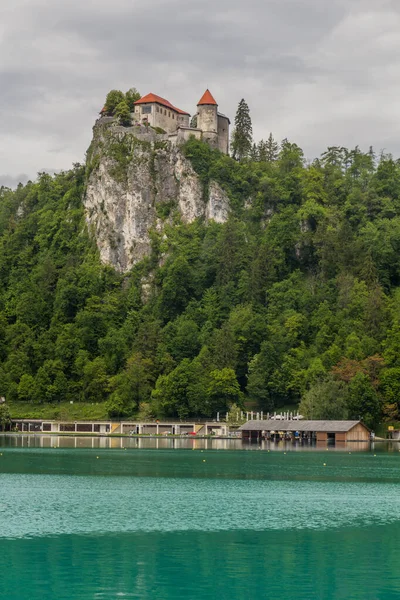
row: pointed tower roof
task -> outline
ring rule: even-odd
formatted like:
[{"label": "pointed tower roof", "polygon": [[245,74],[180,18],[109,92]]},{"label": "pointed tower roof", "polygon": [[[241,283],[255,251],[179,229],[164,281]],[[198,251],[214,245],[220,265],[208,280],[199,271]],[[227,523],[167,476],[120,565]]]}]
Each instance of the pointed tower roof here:
[{"label": "pointed tower roof", "polygon": [[198,103],[197,106],[202,105],[213,105],[217,106],[217,103],[212,95],[208,89],[207,89]]}]

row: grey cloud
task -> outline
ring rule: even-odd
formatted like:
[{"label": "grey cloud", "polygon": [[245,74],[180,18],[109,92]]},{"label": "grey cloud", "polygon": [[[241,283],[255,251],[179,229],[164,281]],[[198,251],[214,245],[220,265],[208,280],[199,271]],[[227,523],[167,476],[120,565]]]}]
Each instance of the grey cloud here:
[{"label": "grey cloud", "polygon": [[256,56],[271,52],[288,52],[292,48],[309,47],[329,31],[343,17],[343,9],[337,9],[333,4],[326,10],[322,10],[317,2],[272,1],[268,2],[255,0],[246,4],[235,2],[218,2],[207,0],[203,2],[201,11],[188,9],[186,0],[173,3],[149,3],[141,7],[140,11],[133,10],[123,14],[116,12],[106,17],[100,12],[94,13],[73,11],[55,24],[55,29],[61,33],[73,31],[86,41],[96,44],[103,59],[107,61],[114,58],[122,63],[131,61],[133,69],[137,59],[146,61],[185,62],[194,61],[213,68],[223,68],[233,64],[237,67],[246,67],[246,56]]},{"label": "grey cloud", "polygon": [[83,2],[76,0],[13,0],[13,9],[0,6],[0,170],[15,177],[22,170],[34,176],[42,164],[52,164],[55,169],[68,168],[72,162],[82,160],[90,141],[91,128],[108,90],[112,88],[128,89],[134,84],[143,94],[151,91],[167,97],[177,105],[193,113],[198,99],[206,87],[210,87],[222,110],[233,119],[238,101],[244,96],[250,105],[256,138],[265,137],[272,130],[278,138],[287,137],[298,142],[311,158],[333,144],[370,144],[400,153],[396,103],[398,95],[397,74],[400,68],[399,5],[391,0],[384,0],[378,5],[374,0],[250,0],[246,3],[236,0],[203,0],[201,4],[183,0],[148,0],[144,3],[133,0],[90,0]]},{"label": "grey cloud", "polygon": [[15,189],[18,185],[20,183],[25,184],[29,179],[28,175],[24,174],[21,174],[16,176],[4,175],[0,175],[0,187],[4,186],[11,189]]}]

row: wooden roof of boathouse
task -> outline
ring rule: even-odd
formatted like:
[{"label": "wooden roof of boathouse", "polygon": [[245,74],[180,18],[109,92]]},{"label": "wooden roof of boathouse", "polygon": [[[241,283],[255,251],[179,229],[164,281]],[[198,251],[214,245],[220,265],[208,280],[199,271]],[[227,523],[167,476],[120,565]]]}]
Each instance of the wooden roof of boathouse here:
[{"label": "wooden roof of boathouse", "polygon": [[239,427],[239,431],[282,431],[321,432],[334,433],[341,432],[348,432],[360,423],[368,429],[361,421],[357,420],[290,420],[269,419],[265,420],[251,420]]}]

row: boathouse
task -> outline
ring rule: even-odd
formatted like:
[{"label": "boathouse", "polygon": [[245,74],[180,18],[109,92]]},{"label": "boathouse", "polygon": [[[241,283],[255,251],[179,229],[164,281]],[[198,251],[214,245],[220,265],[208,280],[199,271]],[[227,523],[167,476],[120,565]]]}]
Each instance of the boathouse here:
[{"label": "boathouse", "polygon": [[278,420],[269,419],[267,420],[250,420],[239,428],[242,433],[242,440],[274,439],[277,440],[286,438],[303,440],[302,439],[314,440],[318,442],[327,442],[328,440],[336,442],[370,441],[370,430],[360,421],[339,420],[335,421],[323,420]]},{"label": "boathouse", "polygon": [[37,419],[11,419],[11,425],[7,428],[24,433],[44,433],[95,434],[106,435],[113,434],[117,435],[121,434],[126,435],[147,435],[151,436],[160,435],[191,435],[206,436],[210,435],[221,436],[227,436],[229,432],[229,427],[227,423],[223,422],[183,422],[163,421],[147,422],[137,421],[133,422],[107,421],[75,421],[67,422]]},{"label": "boathouse", "polygon": [[107,434],[112,433],[115,426],[111,421],[83,421],[65,422],[48,420],[34,419],[11,419],[12,429],[19,432],[42,433],[86,433]]}]

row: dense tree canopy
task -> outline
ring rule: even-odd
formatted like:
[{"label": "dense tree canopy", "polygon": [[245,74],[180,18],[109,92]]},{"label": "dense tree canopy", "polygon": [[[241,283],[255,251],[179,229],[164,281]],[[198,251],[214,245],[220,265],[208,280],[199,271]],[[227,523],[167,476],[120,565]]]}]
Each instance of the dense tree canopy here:
[{"label": "dense tree canopy", "polygon": [[[184,148],[205,189],[215,179],[229,194],[232,210],[226,224],[181,223],[177,215],[165,224],[164,233],[153,233],[153,253],[124,277],[100,263],[96,246],[86,233],[82,201],[85,185],[85,168],[77,164],[71,171],[53,176],[40,174],[36,183],[0,191],[0,394],[12,405],[22,401],[37,404],[74,400],[105,404],[111,416],[130,416],[141,410],[159,416],[211,416],[233,405],[243,407],[247,401],[265,411],[302,402],[301,407],[310,417],[363,417],[370,425],[382,418],[400,420],[400,163],[391,156],[332,147],[310,165],[305,163],[301,148],[285,139],[279,146],[271,139],[257,145],[253,160],[238,162],[193,139]],[[141,285],[151,277],[153,293],[144,301]]]}]

